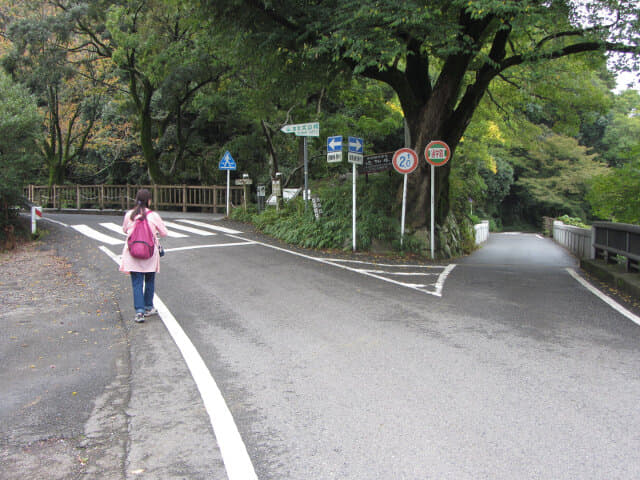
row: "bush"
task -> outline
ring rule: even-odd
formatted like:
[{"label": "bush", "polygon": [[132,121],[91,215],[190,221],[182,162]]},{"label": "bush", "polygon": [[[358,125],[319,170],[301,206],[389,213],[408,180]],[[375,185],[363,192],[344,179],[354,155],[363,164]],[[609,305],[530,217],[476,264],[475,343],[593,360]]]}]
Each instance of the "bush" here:
[{"label": "bush", "polygon": [[584,228],[589,229],[587,228],[591,228],[583,222],[579,217],[569,217],[571,216],[565,214],[557,219],[557,220],[562,222],[566,225],[575,226],[575,227]]}]

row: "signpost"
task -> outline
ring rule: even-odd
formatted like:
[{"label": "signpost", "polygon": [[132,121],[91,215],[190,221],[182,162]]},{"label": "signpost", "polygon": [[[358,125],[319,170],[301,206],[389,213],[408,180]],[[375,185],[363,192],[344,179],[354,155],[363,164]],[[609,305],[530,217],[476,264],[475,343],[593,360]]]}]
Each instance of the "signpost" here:
[{"label": "signpost", "polygon": [[42,218],[43,215],[41,206],[32,206],[31,209],[31,231],[32,235],[35,235],[37,231],[36,224],[36,222],[38,218]]},{"label": "signpost", "polygon": [[303,197],[305,201],[305,206],[309,196],[308,193],[308,144],[307,137],[319,137],[319,131],[320,127],[318,122],[309,123],[286,125],[281,128],[281,131],[285,133],[293,133],[297,136],[304,137],[304,188]]},{"label": "signpost", "polygon": [[415,151],[409,148],[401,148],[395,152],[392,159],[392,163],[395,170],[404,175],[402,208],[401,225],[401,246],[403,242],[405,228],[406,197],[407,195],[407,180],[408,174],[412,173],[418,167],[418,156]]},{"label": "signpost", "polygon": [[352,164],[352,241],[353,251],[356,251],[356,189],[357,165],[362,165],[363,161],[363,154],[364,144],[363,139],[355,137],[348,137],[348,162]]},{"label": "signpost", "polygon": [[364,155],[363,160],[363,164],[358,167],[358,174],[373,174],[393,170],[392,159],[395,152],[387,152],[385,153]]},{"label": "signpost", "polygon": [[437,141],[432,141],[425,147],[425,156],[426,160],[431,166],[431,205],[430,237],[431,257],[434,258],[434,234],[435,196],[435,167],[443,166],[448,162],[451,156],[451,151],[448,145],[444,141],[435,140]]},{"label": "signpost", "polygon": [[227,218],[230,214],[230,171],[235,171],[237,167],[235,161],[231,155],[229,151],[226,151],[219,163],[219,170],[227,170],[227,178],[226,201],[226,212]]},{"label": "signpost", "polygon": [[327,137],[327,163],[337,163],[342,162],[342,136]]}]

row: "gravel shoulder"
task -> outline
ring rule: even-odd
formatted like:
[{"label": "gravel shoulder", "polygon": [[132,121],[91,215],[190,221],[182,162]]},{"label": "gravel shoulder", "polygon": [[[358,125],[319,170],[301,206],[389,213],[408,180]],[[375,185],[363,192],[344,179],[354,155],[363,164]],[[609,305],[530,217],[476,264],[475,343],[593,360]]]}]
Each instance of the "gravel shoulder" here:
[{"label": "gravel shoulder", "polygon": [[121,285],[110,285],[108,280],[100,278],[91,260],[87,262],[84,244],[57,226],[47,226],[48,231],[41,240],[0,254],[0,359],[3,366],[0,376],[0,477],[4,479],[42,478],[55,479],[86,478],[123,478],[126,455],[128,419],[125,411],[128,401],[130,368],[127,331],[116,298]]}]

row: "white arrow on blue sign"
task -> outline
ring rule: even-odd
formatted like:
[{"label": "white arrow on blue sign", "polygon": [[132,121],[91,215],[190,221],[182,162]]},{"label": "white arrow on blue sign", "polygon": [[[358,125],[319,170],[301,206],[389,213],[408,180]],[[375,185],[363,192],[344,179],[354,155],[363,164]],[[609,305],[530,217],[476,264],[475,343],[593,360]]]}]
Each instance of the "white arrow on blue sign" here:
[{"label": "white arrow on blue sign", "polygon": [[364,144],[363,139],[355,137],[350,137],[348,138],[349,146],[349,152],[362,154],[363,152],[363,146]]},{"label": "white arrow on blue sign", "polygon": [[327,153],[341,152],[342,150],[342,136],[333,136],[327,138]]},{"label": "white arrow on blue sign", "polygon": [[229,151],[226,151],[219,163],[219,170],[236,170],[236,163]]}]

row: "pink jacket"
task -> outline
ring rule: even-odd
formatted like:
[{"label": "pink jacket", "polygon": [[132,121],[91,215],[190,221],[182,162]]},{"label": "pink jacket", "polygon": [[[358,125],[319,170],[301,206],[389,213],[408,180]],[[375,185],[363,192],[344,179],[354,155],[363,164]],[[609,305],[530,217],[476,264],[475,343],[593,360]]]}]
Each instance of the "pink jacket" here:
[{"label": "pink jacket", "polygon": [[[123,250],[119,270],[126,273],[133,272],[160,272],[160,258],[157,247],[158,245],[157,237],[158,233],[162,237],[166,237],[168,232],[164,223],[159,214],[146,208],[147,220],[156,239],[156,247],[152,256],[147,259],[139,259],[132,256],[129,252],[126,241]],[[125,214],[122,227],[125,234],[129,235],[133,228],[135,221],[130,218],[132,209]]]}]

